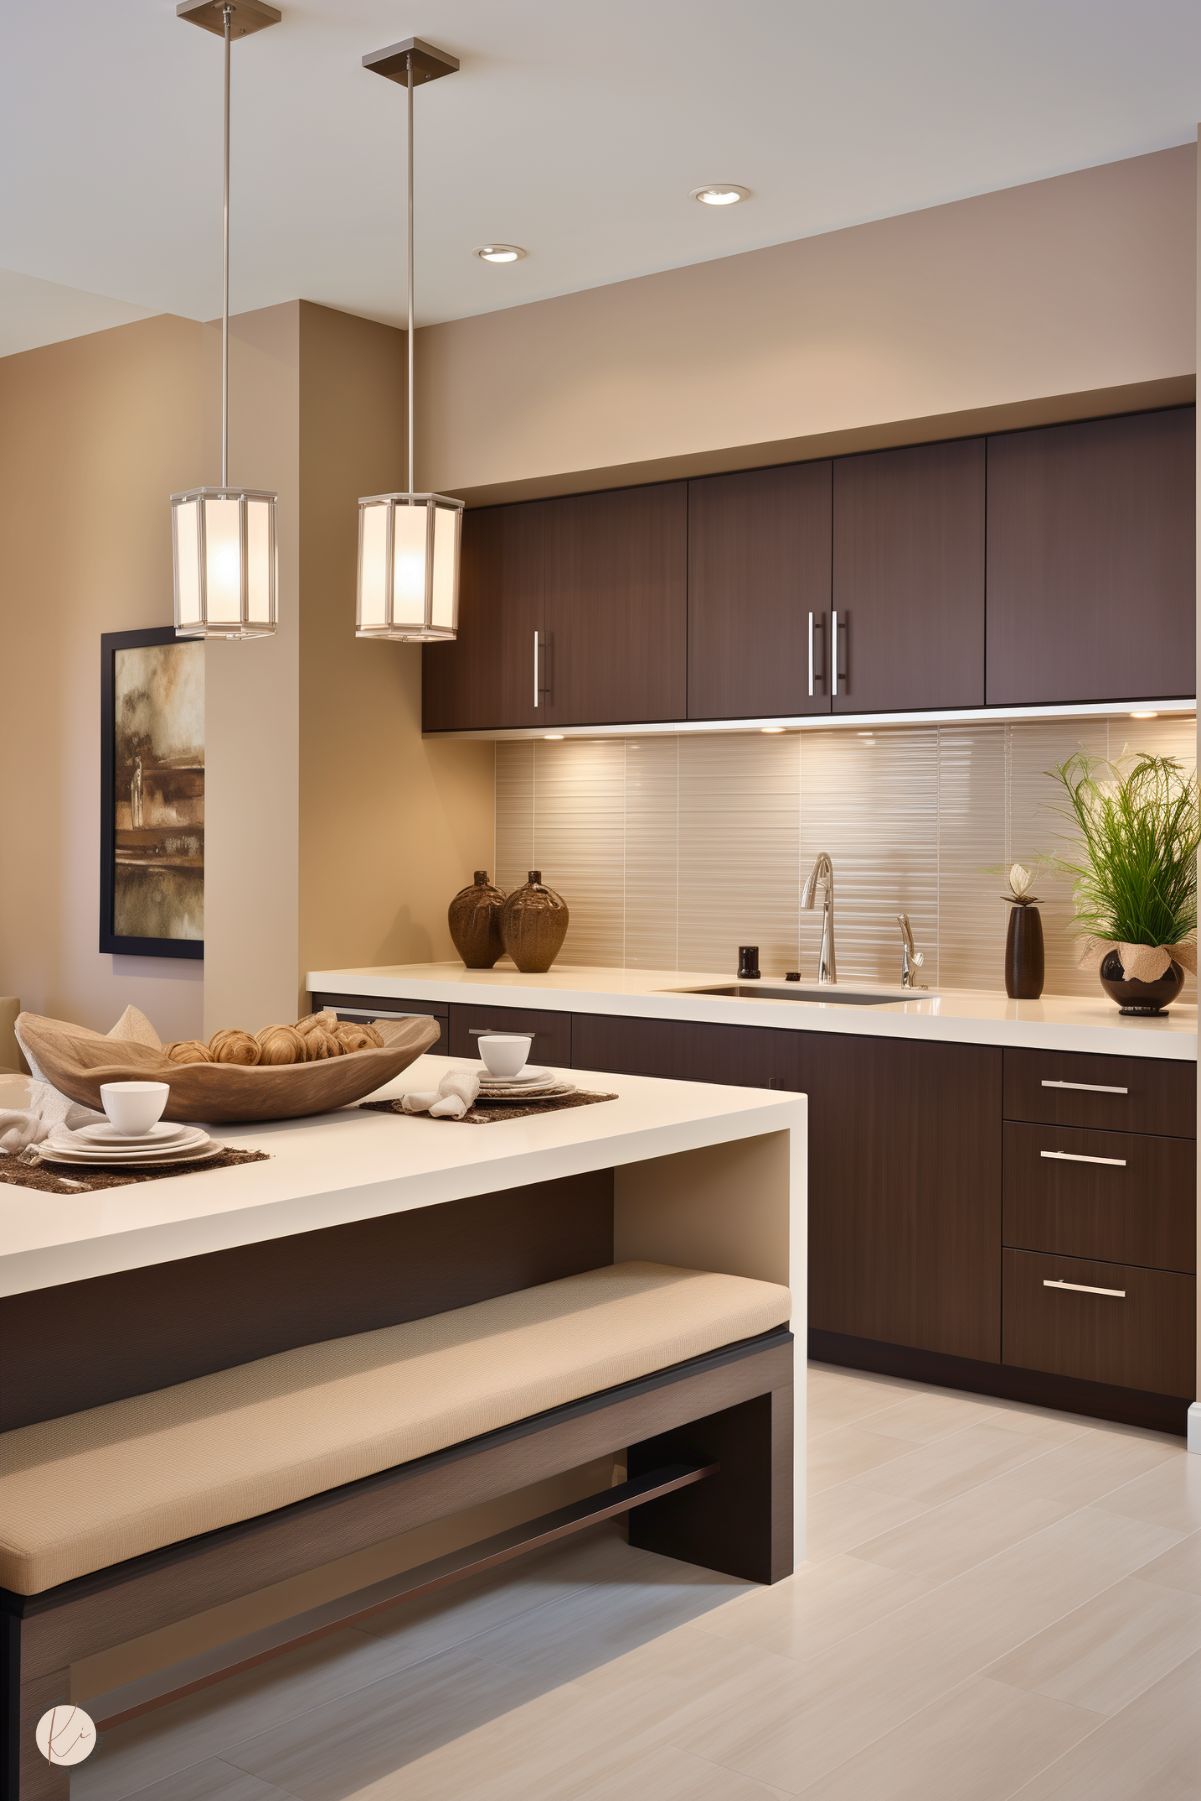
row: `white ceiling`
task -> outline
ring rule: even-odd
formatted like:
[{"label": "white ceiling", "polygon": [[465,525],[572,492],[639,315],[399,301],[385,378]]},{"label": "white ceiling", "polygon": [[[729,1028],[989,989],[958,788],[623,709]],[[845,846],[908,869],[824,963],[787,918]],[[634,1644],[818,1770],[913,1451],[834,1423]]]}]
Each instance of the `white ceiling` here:
[{"label": "white ceiling", "polygon": [[[361,55],[415,33],[461,56],[461,73],[417,93],[418,320],[455,318],[829,230],[1192,140],[1201,111],[1201,9],[1195,0],[606,0],[282,0],[283,24],[234,47],[234,310],[300,297],[391,321],[401,318],[404,90],[362,70]],[[82,292],[71,302],[0,284],[0,352],[113,323],[114,306],[211,318],[219,309],[220,40],[176,20],[174,0],[7,0],[0,82],[0,269]],[[688,190],[714,180],[750,186],[751,202],[724,210],[695,205]],[[529,260],[505,268],[480,264],[472,247],[497,238],[528,246]]]}]

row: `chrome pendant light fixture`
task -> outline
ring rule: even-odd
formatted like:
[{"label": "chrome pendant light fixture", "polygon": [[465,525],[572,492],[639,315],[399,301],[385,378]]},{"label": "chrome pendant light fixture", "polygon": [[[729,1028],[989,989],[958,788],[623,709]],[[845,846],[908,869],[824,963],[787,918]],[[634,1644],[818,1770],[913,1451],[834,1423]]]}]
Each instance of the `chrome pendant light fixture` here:
[{"label": "chrome pendant light fixture", "polygon": [[261,0],[183,0],[177,7],[178,17],[224,38],[223,218],[223,282],[220,361],[221,365],[220,484],[172,495],[175,630],[178,637],[254,638],[275,632],[277,617],[276,494],[229,484],[229,366],[230,86],[232,41],[280,22],[281,11]]},{"label": "chrome pendant light fixture", "polygon": [[439,494],[414,492],[414,89],[458,70],[459,60],[415,37],[363,58],[365,68],[407,87],[407,492],[360,498],[356,631],[358,636],[406,642],[435,642],[455,639],[457,627],[462,502]]}]

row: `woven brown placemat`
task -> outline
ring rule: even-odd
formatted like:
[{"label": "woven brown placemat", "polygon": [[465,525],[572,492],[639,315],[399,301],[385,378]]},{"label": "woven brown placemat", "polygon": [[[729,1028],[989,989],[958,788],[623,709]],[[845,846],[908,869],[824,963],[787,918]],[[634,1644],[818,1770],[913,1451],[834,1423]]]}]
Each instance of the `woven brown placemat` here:
[{"label": "woven brown placemat", "polygon": [[152,1169],[124,1171],[94,1171],[77,1166],[23,1163],[14,1156],[0,1156],[0,1183],[51,1193],[91,1192],[187,1174],[199,1170],[210,1171],[268,1159],[268,1152],[227,1149],[220,1156],[201,1162],[189,1162],[156,1166]]},{"label": "woven brown placemat", "polygon": [[[535,1104],[492,1100],[477,1102],[460,1119],[448,1123],[494,1123],[501,1120],[526,1118],[555,1111],[579,1107],[617,1099],[617,1095],[582,1091],[576,1091],[569,1095]],[[361,1109],[395,1114],[408,1119],[430,1118],[430,1114],[408,1114],[404,1112],[402,1099],[359,1103]],[[447,1123],[441,1119],[436,1119],[434,1123]]]}]

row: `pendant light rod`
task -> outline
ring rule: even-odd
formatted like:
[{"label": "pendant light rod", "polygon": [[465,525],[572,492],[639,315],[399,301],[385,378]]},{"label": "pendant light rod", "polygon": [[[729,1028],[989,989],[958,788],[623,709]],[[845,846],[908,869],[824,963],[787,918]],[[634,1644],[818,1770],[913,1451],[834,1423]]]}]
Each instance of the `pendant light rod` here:
[{"label": "pendant light rod", "polygon": [[414,459],[415,427],[414,262],[414,77],[413,55],[411,49],[406,55],[407,89],[407,395],[407,455],[406,470],[409,495],[416,492]]},{"label": "pendant light rod", "polygon": [[233,5],[227,4],[222,8],[224,48],[223,120],[223,259],[221,349],[221,487],[228,488],[229,387],[230,214],[231,110],[231,58]]}]

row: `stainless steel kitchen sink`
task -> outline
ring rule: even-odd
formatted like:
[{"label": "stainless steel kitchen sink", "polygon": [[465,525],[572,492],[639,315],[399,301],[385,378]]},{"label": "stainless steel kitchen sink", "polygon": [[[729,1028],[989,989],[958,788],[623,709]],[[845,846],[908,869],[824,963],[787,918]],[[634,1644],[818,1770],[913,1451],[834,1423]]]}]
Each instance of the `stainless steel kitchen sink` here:
[{"label": "stainless steel kitchen sink", "polygon": [[887,993],[873,993],[841,988],[837,985],[806,987],[799,984],[777,985],[754,981],[726,985],[670,990],[675,993],[758,1000],[773,1000],[856,1006],[887,1005],[928,996],[928,990],[912,990]]}]

